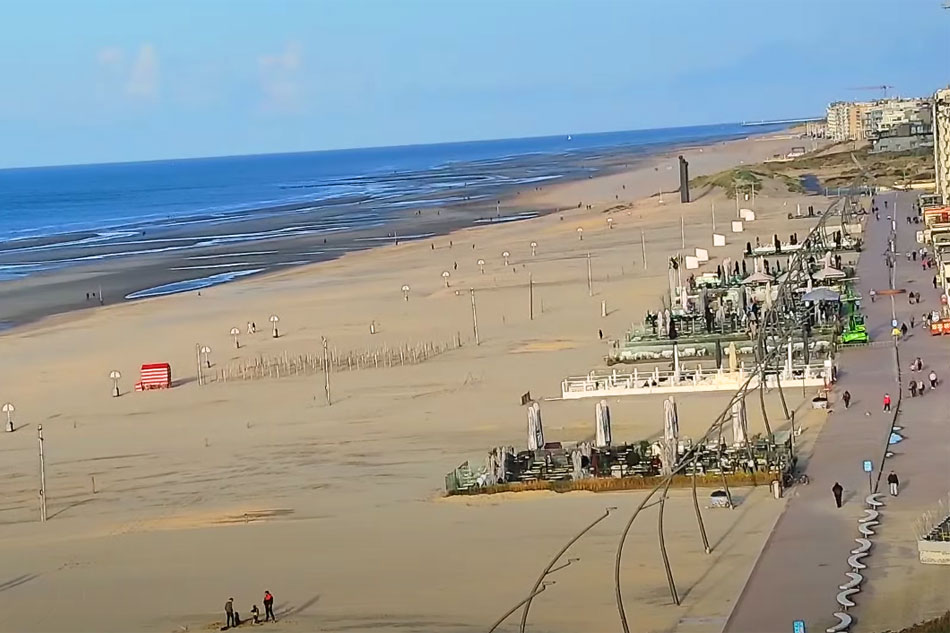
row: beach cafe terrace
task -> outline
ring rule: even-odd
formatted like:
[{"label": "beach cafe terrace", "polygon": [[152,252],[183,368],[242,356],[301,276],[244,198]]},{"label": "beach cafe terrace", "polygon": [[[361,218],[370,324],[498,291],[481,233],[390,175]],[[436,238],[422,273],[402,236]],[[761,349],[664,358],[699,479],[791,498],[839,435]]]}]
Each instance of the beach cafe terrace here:
[{"label": "beach cafe terrace", "polygon": [[[663,441],[635,443],[597,447],[588,442],[563,444],[559,442],[550,442],[535,450],[516,451],[513,447],[500,447],[491,451],[482,466],[475,466],[468,460],[445,476],[446,495],[479,494],[537,489],[607,491],[650,487],[663,473]],[[750,437],[747,443],[728,444],[713,440],[697,447],[695,461],[692,454],[693,442],[688,437],[676,440],[676,457],[674,465],[686,458],[689,462],[674,482],[673,487],[690,487],[695,469],[698,486],[721,488],[724,475],[731,486],[766,484],[777,479],[787,486],[797,463],[792,435],[785,431],[774,433],[772,442],[760,435]]]}]

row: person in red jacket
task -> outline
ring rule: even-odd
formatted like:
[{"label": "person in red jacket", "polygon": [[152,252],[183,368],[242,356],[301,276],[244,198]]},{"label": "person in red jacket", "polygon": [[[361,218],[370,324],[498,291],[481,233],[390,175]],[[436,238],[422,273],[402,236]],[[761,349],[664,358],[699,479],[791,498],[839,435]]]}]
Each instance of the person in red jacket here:
[{"label": "person in red jacket", "polygon": [[891,409],[891,398],[889,394],[885,392],[883,399],[883,411],[888,413]]},{"label": "person in red jacket", "polygon": [[273,610],[273,605],[274,599],[271,593],[267,589],[264,595],[263,602],[265,610],[265,622],[272,619],[276,622],[277,620]]}]

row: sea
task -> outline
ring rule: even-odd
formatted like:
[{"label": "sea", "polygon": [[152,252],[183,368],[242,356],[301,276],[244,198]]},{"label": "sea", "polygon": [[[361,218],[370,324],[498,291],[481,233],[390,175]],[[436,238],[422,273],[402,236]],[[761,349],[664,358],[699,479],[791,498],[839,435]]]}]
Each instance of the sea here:
[{"label": "sea", "polygon": [[[511,190],[593,175],[604,169],[604,157],[644,155],[677,146],[726,140],[777,130],[783,126],[744,127],[740,124],[716,125],[484,141],[294,153],[0,170],[0,295],[8,282],[73,267],[96,265],[144,256],[165,258],[168,274],[161,284],[133,289],[121,296],[127,300],[194,290],[288,265],[318,261],[325,250],[281,261],[272,250],[255,251],[254,243],[301,237],[324,238],[354,230],[379,232],[363,240],[386,239],[388,225],[425,210],[460,204],[493,206]],[[497,214],[491,221],[518,221],[535,215],[523,212],[511,215]],[[220,254],[214,248],[228,245],[234,257]],[[428,237],[408,234],[405,239]]]}]

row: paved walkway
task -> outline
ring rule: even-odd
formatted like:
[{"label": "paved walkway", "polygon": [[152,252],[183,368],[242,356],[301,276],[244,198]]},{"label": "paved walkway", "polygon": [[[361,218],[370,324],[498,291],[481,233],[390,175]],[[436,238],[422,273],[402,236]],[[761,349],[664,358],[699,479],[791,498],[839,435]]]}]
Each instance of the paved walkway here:
[{"label": "paved walkway", "polygon": [[[950,584],[950,566],[923,565],[918,562],[913,527],[914,520],[950,490],[950,338],[931,336],[918,326],[913,335],[900,344],[901,371],[904,390],[898,422],[906,439],[892,448],[895,457],[887,460],[880,490],[886,491],[886,475],[891,468],[899,475],[902,485],[900,497],[888,501],[865,575],[865,588],[854,612],[856,624],[853,630],[863,632],[901,629],[912,623],[934,617],[950,609],[946,589]],[[896,311],[899,320],[908,322],[912,314],[919,325],[922,313],[939,307],[940,291],[933,288],[932,280],[936,269],[922,271],[919,262],[909,262],[901,257],[896,270],[897,287],[921,293],[921,305],[908,305],[906,296],[900,298]],[[907,194],[899,197],[899,218],[897,250],[905,253],[919,247],[914,234],[919,225],[907,225],[904,218],[911,209],[913,198]],[[923,397],[911,398],[907,387],[912,378],[929,383],[927,376],[932,368],[944,383],[934,391],[927,391]],[[920,357],[924,365],[923,373],[912,373],[908,368],[915,357]]]},{"label": "paved walkway", "polygon": [[[889,391],[896,406],[899,401],[894,346],[884,344],[846,351],[841,358],[837,395],[847,388],[853,396],[850,409],[845,410],[839,401],[833,400],[834,408],[815,443],[812,455],[804,465],[812,484],[790,488],[787,508],[777,523],[724,629],[728,633],[790,633],[794,620],[804,620],[809,632],[823,631],[836,621],[831,614],[838,609],[835,600],[839,585],[845,582],[846,560],[858,534],[856,528],[869,487],[868,475],[862,471],[862,461],[870,458],[879,469],[894,415],[882,412],[882,395]],[[883,210],[879,222],[869,216],[865,237],[865,251],[858,264],[860,290],[866,298],[870,289],[888,288],[888,272],[883,262],[890,225]],[[889,341],[891,313],[890,300],[882,299],[863,303],[873,341]],[[837,480],[844,488],[845,507],[837,509],[830,489]],[[897,227],[899,236],[914,234],[907,222]],[[881,206],[886,198],[893,209],[895,195],[879,196]],[[926,338],[915,333],[910,340]],[[868,566],[873,568],[873,554]]]}]

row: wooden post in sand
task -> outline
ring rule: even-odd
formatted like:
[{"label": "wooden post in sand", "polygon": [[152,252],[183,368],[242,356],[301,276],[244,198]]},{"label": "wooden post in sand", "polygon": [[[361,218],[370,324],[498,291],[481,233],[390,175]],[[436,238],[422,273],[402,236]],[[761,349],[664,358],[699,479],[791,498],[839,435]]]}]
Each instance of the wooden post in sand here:
[{"label": "wooden post in sand", "polygon": [[37,425],[38,433],[40,472],[40,488],[39,492],[40,500],[40,514],[41,522],[45,522],[47,518],[46,487],[45,467],[44,444],[44,439],[42,429],[42,425]]},{"label": "wooden post in sand", "polygon": [[644,270],[647,270],[647,261],[645,245],[645,239],[644,232],[641,228],[641,245],[642,261]]},{"label": "wooden post in sand", "polygon": [[587,258],[587,281],[589,296],[592,296],[592,281],[591,260],[591,256],[589,251],[586,256]]},{"label": "wooden post in sand", "polygon": [[330,386],[330,365],[328,355],[328,343],[326,337],[321,337],[322,341],[325,375],[325,393],[328,406],[331,405]]},{"label": "wooden post in sand", "polygon": [[472,308],[473,320],[473,329],[475,341],[476,346],[480,345],[480,341],[478,332],[477,319],[477,312],[475,296],[474,288],[470,288]]},{"label": "wooden post in sand", "polygon": [[531,273],[529,273],[529,282],[528,286],[529,290],[529,320],[533,320],[533,303],[534,305],[533,296],[533,277]]}]

